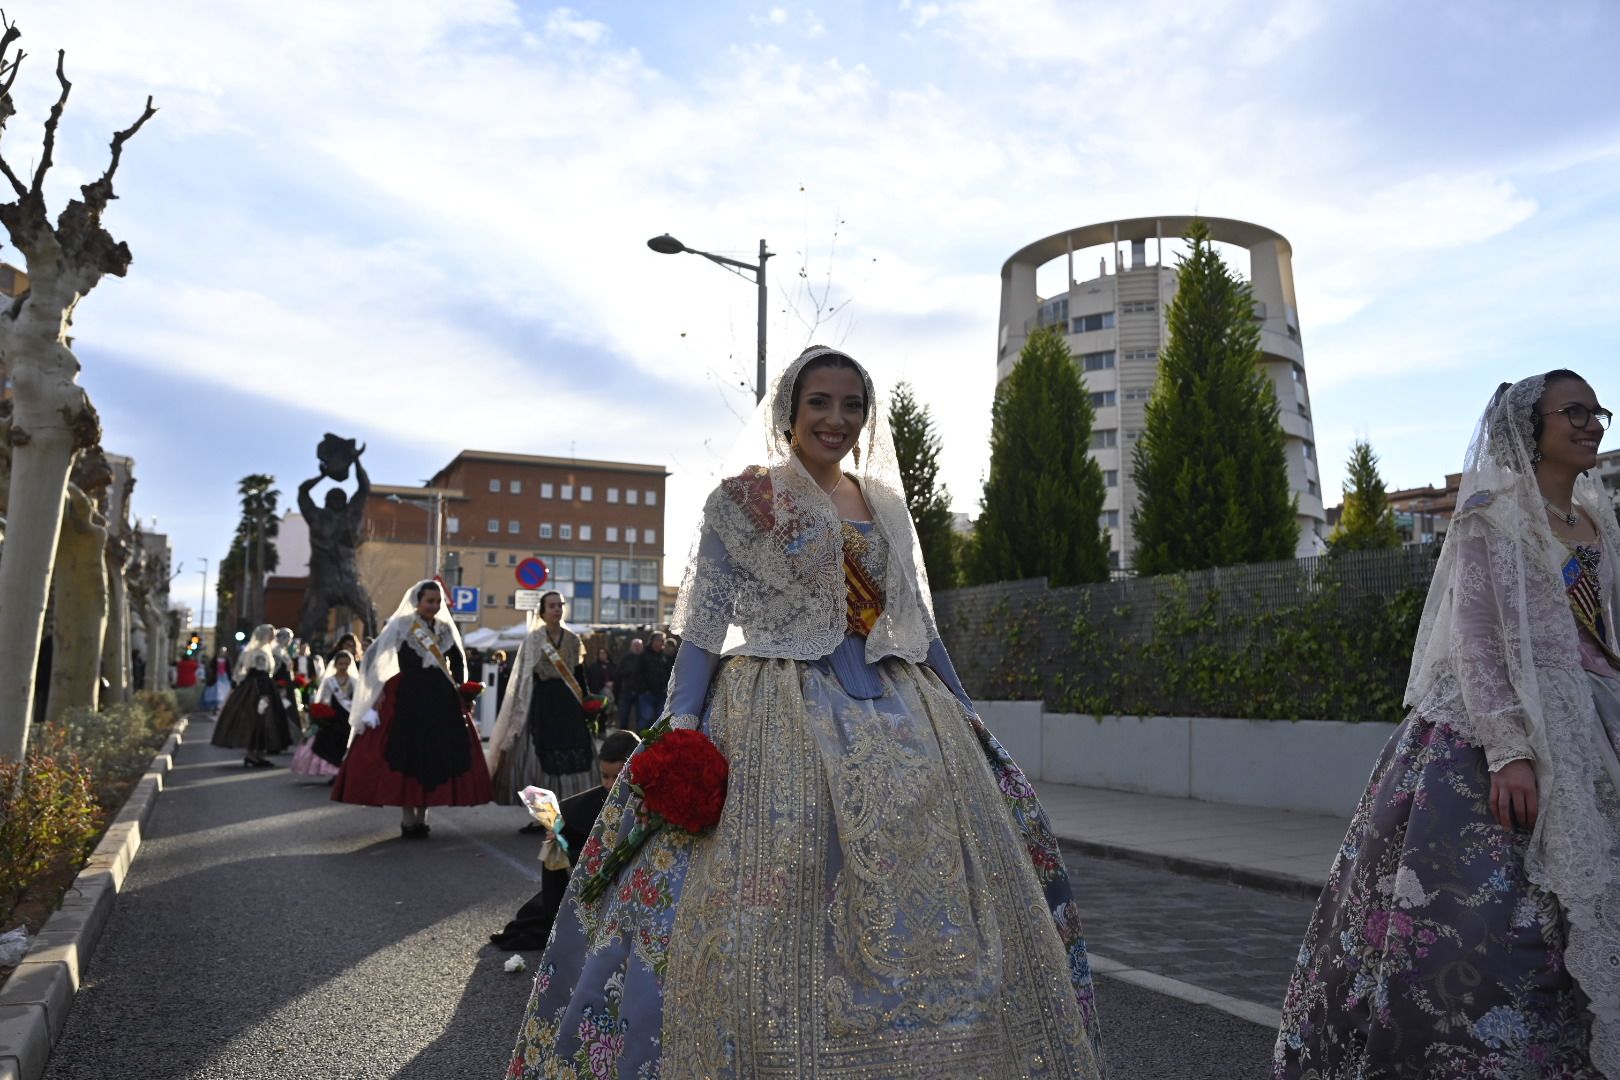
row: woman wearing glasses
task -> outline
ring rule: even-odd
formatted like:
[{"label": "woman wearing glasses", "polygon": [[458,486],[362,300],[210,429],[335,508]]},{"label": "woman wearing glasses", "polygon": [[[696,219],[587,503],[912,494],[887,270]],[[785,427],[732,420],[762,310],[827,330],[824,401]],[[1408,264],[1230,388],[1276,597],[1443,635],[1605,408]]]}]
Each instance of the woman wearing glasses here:
[{"label": "woman wearing glasses", "polygon": [[1620,1077],[1620,685],[1615,564],[1620,548],[1614,505],[1591,472],[1611,416],[1582,377],[1559,370],[1499,387],[1478,427],[1421,622],[1405,699],[1411,711],[1384,751],[1349,828],[1305,938],[1286,997],[1275,1057],[1275,1077]]}]

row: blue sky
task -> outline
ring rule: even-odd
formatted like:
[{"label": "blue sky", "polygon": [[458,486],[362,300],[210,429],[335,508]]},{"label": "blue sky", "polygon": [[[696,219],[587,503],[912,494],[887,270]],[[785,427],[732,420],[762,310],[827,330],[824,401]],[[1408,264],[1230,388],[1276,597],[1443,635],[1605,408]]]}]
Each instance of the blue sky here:
[{"label": "blue sky", "polygon": [[1473,421],[1495,383],[1559,365],[1586,371],[1603,399],[1620,399],[1613,282],[1619,278],[1620,111],[1615,110],[1620,9],[1605,3],[1014,2],[755,4],[579,3],[570,8],[495,0],[224,3],[37,0],[7,6],[29,52],[0,152],[26,165],[36,154],[55,48],[66,48],[74,88],[52,188],[56,206],[103,165],[107,138],[153,93],[162,111],[127,149],[109,226],[136,254],[129,278],[104,282],[79,308],[75,328],[85,381],[107,424],[106,447],[137,459],[136,511],[170,535],[184,570],[175,595],[195,605],[202,557],[217,561],[229,543],[239,476],[270,471],[290,496],[327,429],[366,440],[374,479],[414,484],[464,447],[661,462],[672,470],[666,538],[674,577],[701,497],[751,401],[754,291],[699,259],[655,256],[643,241],[667,229],[694,246],[746,256],[764,236],[774,248],[770,362],[779,367],[807,342],[801,265],[844,307],[814,334],[867,360],[882,384],[909,377],[941,428],[946,478],[959,509],[974,510],[986,464],[1001,262],[1023,244],[1068,227],[1118,217],[1199,212],[1258,221],[1290,237],[1325,492],[1336,492],[1351,439],[1370,437],[1392,486],[1426,484],[1457,468]]}]

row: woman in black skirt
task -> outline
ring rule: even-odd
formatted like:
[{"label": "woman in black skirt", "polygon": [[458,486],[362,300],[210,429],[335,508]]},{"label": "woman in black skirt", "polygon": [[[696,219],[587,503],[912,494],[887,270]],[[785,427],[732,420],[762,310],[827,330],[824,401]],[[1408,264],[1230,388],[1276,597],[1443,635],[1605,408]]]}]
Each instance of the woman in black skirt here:
[{"label": "woman in black skirt", "polygon": [[245,750],[244,767],[256,768],[273,767],[266,755],[285,752],[292,744],[291,724],[280,694],[272,681],[275,628],[267,623],[257,627],[237,663],[236,684],[220,713],[211,742],[214,746]]},{"label": "woman in black skirt", "polygon": [[295,754],[291,770],[306,776],[331,778],[337,775],[347,750],[350,734],[350,715],[356,683],[353,673],[353,656],[346,650],[337,653],[331,663],[331,673],[324,676],[310,708],[312,732]]}]

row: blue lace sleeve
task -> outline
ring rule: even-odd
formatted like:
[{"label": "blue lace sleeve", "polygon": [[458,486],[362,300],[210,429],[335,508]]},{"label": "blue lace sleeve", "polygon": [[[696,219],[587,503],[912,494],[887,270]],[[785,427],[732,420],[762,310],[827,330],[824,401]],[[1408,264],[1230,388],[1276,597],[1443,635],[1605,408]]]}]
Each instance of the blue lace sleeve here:
[{"label": "blue lace sleeve", "polygon": [[667,710],[671,716],[701,716],[709,686],[721,660],[718,655],[693,644],[683,642],[678,650],[671,674],[667,697]]}]

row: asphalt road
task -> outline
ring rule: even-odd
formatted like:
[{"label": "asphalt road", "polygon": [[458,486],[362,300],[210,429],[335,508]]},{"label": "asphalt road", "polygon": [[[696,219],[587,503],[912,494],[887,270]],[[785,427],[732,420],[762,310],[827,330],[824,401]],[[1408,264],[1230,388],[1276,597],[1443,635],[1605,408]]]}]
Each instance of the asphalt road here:
[{"label": "asphalt road", "polygon": [[[424,843],[398,839],[398,811],[334,805],[325,785],[300,782],[284,769],[244,771],[239,757],[206,745],[210,724],[193,724],[45,1076],[50,1080],[103,1080],[113,1076],[172,1080],[488,1078],[502,1076],[530,986],[529,974],[507,974],[486,940],[538,886],[534,838],[517,835],[521,811],[493,806],[429,812],[434,836]],[[1281,994],[1243,993],[1244,986],[1269,987],[1285,974],[1305,918],[1267,908],[1274,898],[1147,870],[1072,856],[1089,938],[1099,953],[1194,983],[1201,974],[1229,980],[1221,989],[1274,1005]],[[1106,1051],[1112,1080],[1230,1080],[1267,1075],[1272,1033],[1252,1023],[1103,977],[1098,984]]]}]

